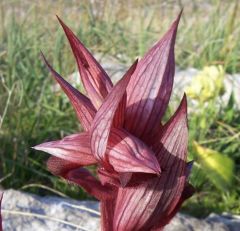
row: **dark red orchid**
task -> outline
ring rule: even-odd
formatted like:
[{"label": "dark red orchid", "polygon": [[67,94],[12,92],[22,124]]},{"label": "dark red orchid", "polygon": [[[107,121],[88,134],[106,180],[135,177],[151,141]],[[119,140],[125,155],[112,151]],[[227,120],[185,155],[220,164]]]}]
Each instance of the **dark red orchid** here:
[{"label": "dark red orchid", "polygon": [[[167,108],[171,94],[173,83],[175,63],[174,58],[174,47],[177,29],[181,13],[163,37],[140,61],[134,63],[120,81],[114,86],[105,71],[68,27],[59,19],[68,39],[77,62],[82,81],[89,97],[82,94],[61,77],[50,65],[43,56],[44,60],[55,79],[60,85],[70,100],[82,125],[84,132],[68,136],[61,140],[44,143],[33,148],[44,151],[54,155],[48,161],[47,165],[51,172],[81,186],[89,193],[101,201],[101,226],[103,231],[132,231],[161,230],[176,213],[183,202],[193,194],[193,188],[188,182],[188,177],[192,163],[187,163],[187,145],[188,141],[187,108],[186,96],[184,95],[179,107],[166,124],[162,125],[161,120]],[[98,173],[98,179],[82,166],[97,165]]]}]

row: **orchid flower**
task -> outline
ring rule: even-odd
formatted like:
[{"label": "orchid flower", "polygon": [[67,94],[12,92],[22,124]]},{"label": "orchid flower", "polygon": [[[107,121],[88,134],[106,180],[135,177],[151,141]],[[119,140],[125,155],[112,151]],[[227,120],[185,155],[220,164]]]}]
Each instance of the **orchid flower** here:
[{"label": "orchid flower", "polygon": [[[87,93],[87,97],[73,87],[54,70],[42,54],[44,60],[51,73],[68,97],[83,128],[83,132],[67,136],[61,140],[47,142],[36,146],[33,148],[52,154],[47,163],[49,170],[55,175],[60,176],[80,186],[101,202],[101,227],[103,231],[142,231],[146,230],[159,231],[167,224],[176,213],[183,202],[193,194],[194,188],[188,181],[192,163],[187,163],[188,128],[187,121],[187,102],[185,94],[178,108],[165,125],[161,121],[167,108],[171,94],[175,70],[174,47],[178,25],[181,16],[181,12],[162,39],[149,50],[141,60],[135,61],[120,81],[114,86],[106,72],[69,28],[58,18],[68,39],[77,63],[82,81]],[[83,167],[90,165],[97,165],[97,176],[92,175],[90,171]]]}]

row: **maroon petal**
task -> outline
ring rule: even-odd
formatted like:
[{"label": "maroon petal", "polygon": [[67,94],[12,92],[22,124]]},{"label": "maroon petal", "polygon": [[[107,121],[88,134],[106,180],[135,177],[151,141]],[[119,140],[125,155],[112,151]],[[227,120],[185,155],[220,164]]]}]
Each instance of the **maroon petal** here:
[{"label": "maroon petal", "polygon": [[[125,172],[127,173],[120,173],[119,176],[119,180],[121,184],[122,187],[126,187],[127,185],[130,181],[132,179],[133,173]],[[158,172],[157,174],[159,174]]]},{"label": "maroon petal", "polygon": [[101,161],[105,160],[105,153],[107,145],[109,135],[111,127],[115,113],[118,108],[119,104],[121,101],[126,90],[126,88],[131,76],[133,73],[136,67],[137,63],[137,60],[120,81],[116,84],[108,95],[98,111],[93,121],[91,128],[91,146],[92,152],[97,159]]},{"label": "maroon petal", "polygon": [[60,140],[48,142],[33,147],[34,149],[46,152],[54,156],[71,162],[80,165],[84,166],[89,165],[96,164],[97,162],[91,152],[89,142],[89,135],[86,133],[79,133],[81,134],[76,134],[68,136]]},{"label": "maroon petal", "polygon": [[172,89],[175,69],[174,52],[174,47],[177,29],[181,14],[181,12],[169,30],[163,37],[140,61],[131,79],[127,88],[127,110],[125,124],[125,128],[133,134],[148,143],[150,135],[155,133],[159,128],[161,126],[160,121],[168,105]]},{"label": "maroon petal", "polygon": [[125,187],[131,179],[133,174],[134,173],[118,173],[114,171],[110,172],[103,168],[102,168],[98,170],[98,175],[100,180],[103,185],[108,184],[115,185],[113,186],[120,187]]},{"label": "maroon petal", "polygon": [[110,172],[103,168],[99,168],[98,171],[98,176],[100,180],[103,185],[108,184],[115,185],[113,186],[120,187],[119,176],[119,174],[117,172],[113,171]]},{"label": "maroon petal", "polygon": [[[160,168],[156,158],[152,151],[142,142],[128,133],[117,129],[113,129],[106,152],[108,162],[115,171],[120,172],[136,172],[155,173],[159,174]],[[61,159],[50,159],[48,163],[48,166],[53,174],[58,175],[62,172],[79,166],[79,165],[84,166],[95,164],[97,163],[97,161],[92,154],[90,147],[90,137],[88,133],[81,133],[67,136],[61,140],[47,142],[33,147],[34,149],[46,152]],[[56,161],[57,166],[54,166],[54,160]]]},{"label": "maroon petal", "polygon": [[47,167],[50,172],[54,175],[58,176],[62,176],[64,175],[71,170],[81,167],[82,166],[76,163],[71,162],[64,159],[59,158],[54,156],[52,156],[48,159],[47,163]]},{"label": "maroon petal", "polygon": [[120,187],[125,187],[132,178],[133,173],[118,173],[114,171],[110,172],[103,168],[100,168],[98,171],[98,175],[100,180],[103,185],[108,184],[115,185],[113,186]]},{"label": "maroon petal", "polygon": [[195,190],[193,186],[187,182],[185,186],[179,201],[178,202],[174,209],[170,214],[166,214],[165,217],[160,220],[159,224],[154,227],[151,231],[159,231],[163,230],[164,226],[166,226],[176,214],[179,210],[184,201],[191,197],[195,192]]},{"label": "maroon petal", "polygon": [[3,194],[4,193],[0,192],[0,231],[3,231],[2,225],[2,221],[1,210],[1,206],[3,195]]},{"label": "maroon petal", "polygon": [[162,136],[157,149],[157,158],[159,159],[162,170],[160,177],[155,177],[141,184],[132,187],[120,188],[118,193],[114,218],[114,231],[123,230],[150,230],[160,220],[164,219],[166,212],[173,212],[168,208],[175,208],[183,191],[186,179],[186,165],[187,143],[188,136],[187,131],[186,97],[184,97],[178,109],[166,125],[164,126]]},{"label": "maroon petal", "polygon": [[160,164],[165,171],[168,172],[168,180],[166,184],[166,188],[172,188],[169,190],[165,190],[161,198],[160,205],[163,211],[168,210],[169,214],[171,212],[171,208],[174,209],[179,200],[189,173],[188,167],[186,163],[187,154],[188,136],[187,113],[187,104],[186,95],[184,94],[183,98],[177,110],[168,122],[164,125],[163,130],[162,136],[158,146],[156,149],[157,157]]},{"label": "maroon petal", "polygon": [[[158,162],[153,152],[140,140],[124,130],[117,129],[113,128],[111,131],[107,148],[106,154],[109,162],[113,167],[115,171],[122,173],[136,172],[140,172],[158,174],[160,173],[160,167]],[[123,181],[126,183],[126,179]]]},{"label": "maroon petal", "polygon": [[108,94],[112,87],[112,83],[110,79],[99,63],[95,59],[87,49],[67,26],[63,22],[59,17],[58,20],[62,26],[67,37],[77,62],[82,81],[87,92],[92,102],[97,109],[99,108],[101,104],[104,99]]},{"label": "maroon petal", "polygon": [[125,92],[119,104],[114,116],[113,122],[113,126],[116,127],[122,127],[124,126],[124,122],[126,109],[126,104],[127,96]]},{"label": "maroon petal", "polygon": [[112,194],[113,197],[107,200],[105,200],[101,201],[100,205],[101,219],[101,231],[112,231],[113,223],[113,219],[115,207],[116,195],[116,191],[115,194]]},{"label": "maroon petal", "polygon": [[107,185],[104,186],[87,170],[83,168],[80,168],[69,171],[64,177],[64,178],[71,182],[76,184],[82,187],[85,191],[99,200],[106,200],[112,198],[114,191],[114,190],[110,185],[106,186]]},{"label": "maroon petal", "polygon": [[159,231],[163,230],[164,226],[166,226],[176,214],[177,213],[184,202],[186,200],[192,196],[195,192],[195,188],[188,182],[187,181],[189,176],[194,162],[192,161],[191,161],[186,164],[185,173],[185,180],[186,180],[184,188],[180,197],[177,194],[177,197],[173,198],[173,201],[175,201],[175,203],[171,203],[171,205],[159,221],[151,231]]},{"label": "maroon petal", "polygon": [[[101,183],[94,177],[92,175],[89,171],[83,168],[77,164],[53,156],[48,159],[47,166],[50,171],[55,175],[61,176],[62,177],[71,182],[79,185],[85,189],[88,193],[100,200],[103,200],[111,198],[110,197],[113,190],[109,185],[105,187],[103,187]],[[106,195],[107,193],[110,194],[110,195]]]},{"label": "maroon petal", "polygon": [[91,124],[94,117],[96,113],[96,111],[94,107],[88,98],[82,94],[76,89],[73,87],[58,74],[51,66],[47,61],[43,54],[42,55],[42,56],[47,66],[51,72],[56,81],[57,81],[70,100],[71,103],[75,110],[77,116],[85,131],[89,130]]}]

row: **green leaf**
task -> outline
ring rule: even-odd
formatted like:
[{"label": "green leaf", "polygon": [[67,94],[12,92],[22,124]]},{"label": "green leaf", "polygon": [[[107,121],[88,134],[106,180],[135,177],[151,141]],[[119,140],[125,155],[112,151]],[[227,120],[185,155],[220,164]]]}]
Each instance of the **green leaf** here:
[{"label": "green leaf", "polygon": [[232,159],[214,150],[206,148],[200,145],[195,141],[193,142],[196,153],[199,158],[199,161],[204,172],[211,182],[218,188],[222,190],[224,190],[231,185],[233,179],[234,173],[234,163]]}]

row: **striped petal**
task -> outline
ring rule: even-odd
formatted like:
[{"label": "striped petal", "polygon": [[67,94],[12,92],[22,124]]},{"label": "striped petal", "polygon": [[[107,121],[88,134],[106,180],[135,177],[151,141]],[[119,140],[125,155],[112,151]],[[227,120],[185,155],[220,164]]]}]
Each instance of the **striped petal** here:
[{"label": "striped petal", "polygon": [[65,93],[68,97],[71,103],[75,110],[77,116],[85,131],[89,130],[94,117],[96,113],[96,111],[90,100],[76,89],[73,87],[56,72],[51,66],[46,59],[42,53],[42,55],[43,59],[52,74],[54,78],[59,84]]},{"label": "striped petal", "polygon": [[63,176],[68,172],[71,170],[81,167],[82,166],[78,164],[70,161],[53,156],[51,156],[47,161],[47,169],[54,175],[59,176]]},{"label": "striped petal", "polygon": [[110,172],[103,168],[99,168],[98,171],[98,176],[100,180],[103,185],[109,184],[113,185],[117,187],[120,187],[119,176],[119,174],[117,172],[113,171]]},{"label": "striped petal", "polygon": [[[151,150],[142,142],[128,133],[117,129],[112,130],[108,145],[106,150],[107,162],[104,166],[109,166],[117,172],[134,172],[155,173],[159,174],[160,168],[156,158]],[[90,147],[90,138],[89,133],[81,133],[68,136],[60,140],[48,142],[33,147],[34,149],[46,152],[52,155],[61,159],[61,163],[58,159],[59,169],[56,169],[56,167],[52,166],[52,160],[48,164],[53,174],[61,172],[65,169],[71,168],[79,166],[86,166],[90,165],[97,164],[97,161],[92,154]],[[63,160],[68,161],[63,164]]]},{"label": "striped petal", "polygon": [[164,228],[171,220],[176,214],[179,210],[184,201],[191,197],[195,192],[195,190],[193,186],[187,182],[185,185],[185,186],[181,195],[180,199],[174,209],[171,213],[166,213],[166,215],[159,220],[159,223],[155,225],[155,227],[150,231],[162,231]]},{"label": "striped petal", "polygon": [[82,81],[90,99],[97,110],[100,107],[104,99],[108,94],[113,86],[111,81],[107,74],[101,66],[84,46],[78,38],[74,34],[63,22],[59,17],[58,19],[68,39],[74,55],[78,66]]},{"label": "striped petal", "polygon": [[97,163],[97,161],[92,154],[90,148],[89,141],[89,137],[88,133],[79,133],[81,134],[76,134],[68,136],[60,140],[48,142],[33,147],[34,149],[46,152],[54,156],[79,165],[84,166],[95,164]]},{"label": "striped petal", "polygon": [[[100,180],[103,185],[108,184],[115,185],[113,186],[120,187],[126,187],[126,186],[132,178],[133,173],[125,172],[127,173],[118,173],[114,171],[108,172],[110,171],[106,171],[106,169],[102,168],[100,169],[98,169],[98,175]],[[148,173],[147,175],[149,175]]]},{"label": "striped petal", "polygon": [[86,169],[82,168],[78,168],[70,171],[66,174],[65,173],[64,178],[71,182],[80,186],[88,193],[93,196],[99,200],[106,200],[112,197],[114,189],[109,185],[108,186],[104,186]]},{"label": "striped petal", "polygon": [[96,158],[100,161],[104,161],[105,157],[105,153],[110,132],[110,131],[113,121],[115,114],[119,106],[119,104],[122,100],[127,86],[131,76],[133,73],[136,67],[137,63],[137,60],[120,81],[116,84],[108,95],[98,111],[93,121],[91,128],[91,148],[92,152]]},{"label": "striped petal", "polygon": [[180,14],[167,33],[163,37],[140,61],[131,79],[127,88],[127,110],[125,124],[125,128],[134,135],[142,139],[147,143],[149,142],[149,137],[154,135],[158,131],[161,126],[160,121],[165,112],[168,105],[172,89],[175,69],[174,52],[174,47],[177,29],[181,14]]},{"label": "striped petal", "polygon": [[105,200],[110,198],[113,196],[111,196],[113,192],[113,188],[109,186],[104,187],[89,171],[83,168],[77,164],[72,162],[67,161],[53,156],[48,159],[47,165],[48,169],[55,175],[61,176],[72,183],[76,184],[80,186],[91,195],[100,200]]},{"label": "striped petal", "polygon": [[157,152],[157,157],[161,166],[162,172],[160,177],[155,177],[133,187],[120,188],[118,193],[114,218],[114,231],[123,230],[127,231],[134,230],[149,230],[163,218],[164,218],[166,212],[172,213],[170,212],[174,211],[168,208],[175,208],[184,189],[186,178],[186,164],[187,142],[188,136],[187,129],[186,98],[185,95],[178,109],[166,125],[164,126],[162,136],[158,147],[155,151]]}]

